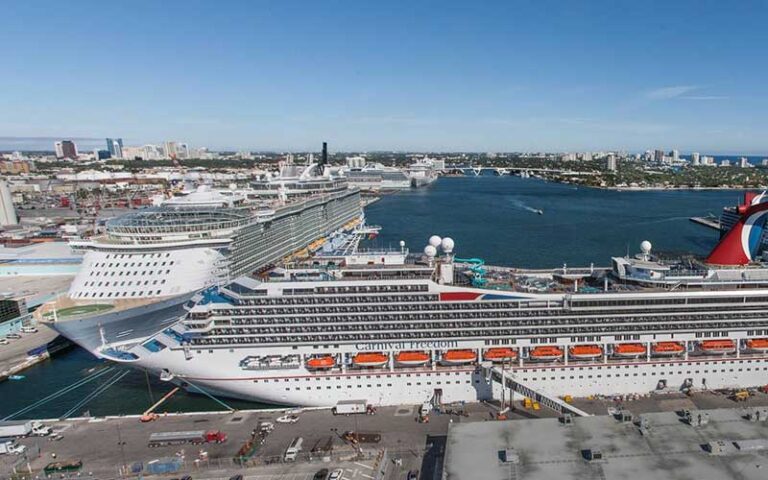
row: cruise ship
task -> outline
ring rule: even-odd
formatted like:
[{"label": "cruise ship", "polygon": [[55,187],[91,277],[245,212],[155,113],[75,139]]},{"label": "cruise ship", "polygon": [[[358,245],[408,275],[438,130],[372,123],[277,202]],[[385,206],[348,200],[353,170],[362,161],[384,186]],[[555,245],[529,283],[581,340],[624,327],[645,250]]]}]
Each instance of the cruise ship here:
[{"label": "cruise ship", "polygon": [[647,241],[636,256],[613,257],[610,268],[526,270],[486,266],[480,258],[456,258],[454,240],[433,236],[420,255],[411,255],[402,243],[399,251],[356,251],[342,257],[280,267],[199,292],[185,303],[185,313],[147,338],[121,338],[118,330],[91,325],[101,339],[89,348],[100,357],[144,369],[194,391],[282,405],[331,406],[342,400],[363,398],[378,405],[488,400],[502,396],[501,386],[487,374],[488,366],[499,365],[516,380],[553,396],[618,395],[697,388],[709,389],[763,385],[768,377],[768,267],[759,256],[759,243],[768,209],[764,196],[751,197],[739,220],[707,258],[666,259],[655,254]]},{"label": "cruise ship", "polygon": [[[48,305],[42,311],[61,333],[76,340],[84,335],[90,337],[95,332],[81,328],[83,315],[96,315],[98,323],[120,325],[126,336],[153,333],[157,326],[174,320],[183,305],[195,292],[277,264],[287,256],[298,254],[313,245],[318,245],[336,232],[352,229],[363,221],[363,215],[359,190],[350,188],[345,178],[331,175],[328,167],[321,163],[307,166],[284,165],[277,175],[267,174],[244,189],[213,189],[203,186],[167,200],[158,206],[138,210],[107,222],[105,235],[85,240],[72,240],[71,247],[84,252],[82,267],[73,281],[67,295]],[[75,316],[79,321],[64,321]]]}]

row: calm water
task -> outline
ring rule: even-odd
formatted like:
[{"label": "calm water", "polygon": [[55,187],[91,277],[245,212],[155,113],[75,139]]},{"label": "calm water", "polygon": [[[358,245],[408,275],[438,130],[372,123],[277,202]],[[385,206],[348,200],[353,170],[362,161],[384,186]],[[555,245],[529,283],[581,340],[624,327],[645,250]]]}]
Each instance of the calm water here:
[{"label": "calm water", "polygon": [[[387,196],[367,209],[368,222],[385,227],[373,245],[397,247],[400,240],[405,240],[411,251],[421,251],[430,235],[452,236],[456,243],[456,252],[459,256],[480,257],[492,264],[534,267],[558,267],[565,263],[572,265],[608,265],[610,256],[637,252],[640,241],[649,239],[657,250],[706,254],[716,241],[717,232],[689,222],[688,217],[712,212],[718,215],[723,206],[737,203],[739,192],[726,191],[676,192],[617,192],[581,188],[529,179],[484,176],[472,177],[442,178],[428,188]],[[0,419],[86,377],[96,368],[105,368],[107,363],[99,361],[81,349],[72,350],[25,372],[25,380],[0,383]],[[151,378],[149,388],[144,372],[131,370],[127,376],[78,410],[97,415],[141,412],[168,390],[170,386]],[[94,381],[16,418],[41,418],[61,416],[101,385],[106,384],[112,373],[108,373]],[[161,410],[220,410],[221,406],[207,397],[180,392]],[[259,404],[224,400],[235,408],[259,408]],[[536,209],[544,210],[544,215],[535,214]]]}]

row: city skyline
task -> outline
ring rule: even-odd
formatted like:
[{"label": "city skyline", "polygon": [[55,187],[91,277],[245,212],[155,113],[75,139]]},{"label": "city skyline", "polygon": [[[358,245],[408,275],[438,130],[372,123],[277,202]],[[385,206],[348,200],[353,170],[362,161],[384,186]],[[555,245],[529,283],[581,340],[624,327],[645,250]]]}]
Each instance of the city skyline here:
[{"label": "city skyline", "polygon": [[[326,139],[336,151],[569,151],[673,149],[721,154],[765,155],[768,96],[762,81],[767,69],[760,61],[768,7],[756,1],[725,7],[713,2],[635,3],[593,2],[588,5],[491,3],[475,9],[447,2],[415,5],[356,5],[349,3],[227,3],[225,10],[208,3],[168,3],[130,6],[77,2],[55,19],[45,15],[52,3],[6,6],[6,27],[0,36],[7,71],[17,73],[0,77],[0,108],[13,114],[0,120],[0,149],[10,150],[40,137],[62,139],[122,137],[130,145],[152,144],[175,138],[217,150],[309,151]],[[87,28],[105,18],[112,19],[107,27]]]}]

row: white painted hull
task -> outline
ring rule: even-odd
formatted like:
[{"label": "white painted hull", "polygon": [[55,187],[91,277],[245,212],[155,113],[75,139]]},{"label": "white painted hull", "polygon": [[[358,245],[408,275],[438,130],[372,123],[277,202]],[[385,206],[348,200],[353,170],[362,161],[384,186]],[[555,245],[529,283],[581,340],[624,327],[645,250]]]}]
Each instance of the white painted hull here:
[{"label": "white painted hull", "polygon": [[[443,402],[488,400],[501,397],[499,386],[490,382],[475,365],[437,367],[349,370],[327,372],[309,371],[304,368],[276,370],[246,371],[237,366],[244,355],[259,353],[253,352],[219,350],[212,354],[205,351],[186,360],[181,349],[167,349],[139,360],[135,365],[158,371],[165,367],[176,375],[176,381],[187,381],[206,390],[223,396],[279,405],[332,406],[339,401],[363,398],[375,405],[390,405],[420,403],[431,399],[439,388]],[[647,362],[583,362],[572,364],[510,366],[508,371],[527,384],[556,396],[573,396],[645,394],[654,391],[662,379],[671,390],[680,389],[689,378],[696,388],[740,388],[764,385],[768,376],[768,356],[744,356],[740,358],[714,359],[672,359]]]}]

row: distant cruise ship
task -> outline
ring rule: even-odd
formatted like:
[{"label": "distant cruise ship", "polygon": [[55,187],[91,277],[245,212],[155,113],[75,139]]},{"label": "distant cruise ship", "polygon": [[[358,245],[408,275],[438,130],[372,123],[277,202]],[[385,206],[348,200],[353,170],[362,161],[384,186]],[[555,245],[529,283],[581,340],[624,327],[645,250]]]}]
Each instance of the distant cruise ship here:
[{"label": "distant cruise ship", "polygon": [[121,337],[120,326],[90,326],[101,338],[88,346],[97,356],[154,371],[167,381],[221,395],[278,404],[326,406],[342,400],[363,398],[382,405],[439,401],[475,401],[501,397],[501,387],[486,373],[488,366],[503,365],[511,377],[551,396],[647,393],[654,390],[673,391],[690,388],[748,387],[765,384],[768,373],[768,265],[758,262],[759,240],[768,211],[768,202],[762,196],[750,197],[737,223],[705,261],[687,259],[667,262],[652,254],[650,242],[642,243],[640,255],[613,258],[611,269],[559,269],[548,272],[485,266],[480,258],[455,259],[453,240],[432,237],[422,256],[410,256],[407,250],[351,253],[341,258],[276,269],[197,294],[185,304],[185,313],[147,337]]},{"label": "distant cruise ship", "polygon": [[327,167],[315,164],[305,167],[286,165],[277,176],[268,175],[243,190],[217,190],[204,187],[166,201],[159,206],[142,209],[108,221],[104,236],[70,242],[73,248],[85,252],[81,269],[71,285],[68,296],[49,306],[49,314],[56,314],[57,327],[63,334],[78,337],[87,333],[77,328],[78,322],[64,322],[67,313],[99,312],[99,321],[105,324],[124,320],[138,311],[144,320],[124,326],[126,331],[150,331],[157,322],[167,321],[194,292],[274,265],[287,256],[299,251],[337,231],[352,228],[363,220],[359,190],[349,187],[345,178],[331,175]]}]

